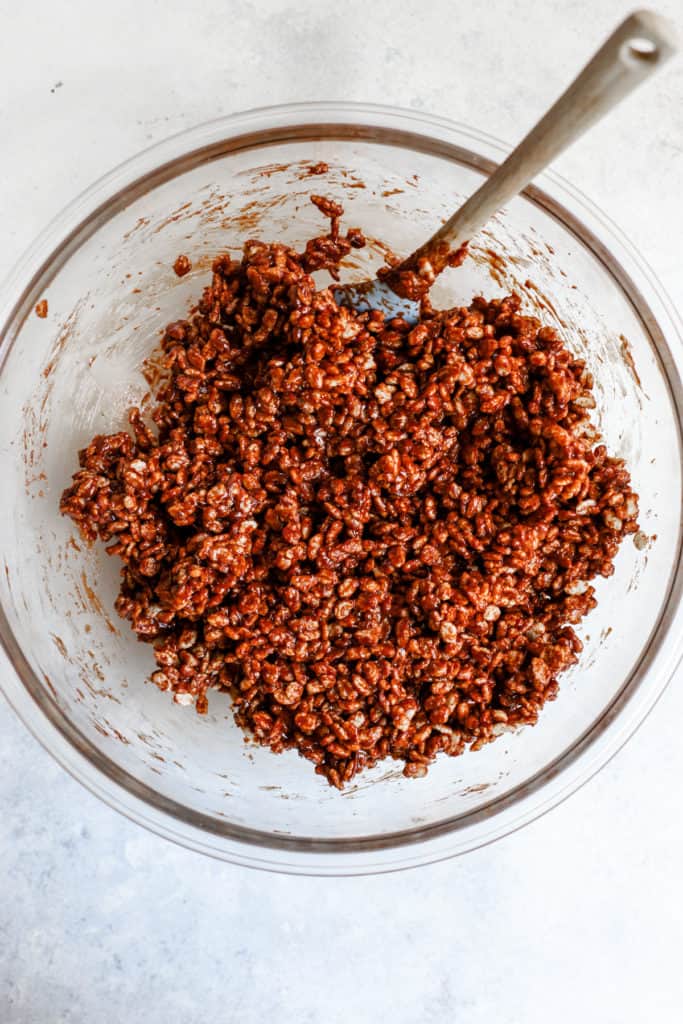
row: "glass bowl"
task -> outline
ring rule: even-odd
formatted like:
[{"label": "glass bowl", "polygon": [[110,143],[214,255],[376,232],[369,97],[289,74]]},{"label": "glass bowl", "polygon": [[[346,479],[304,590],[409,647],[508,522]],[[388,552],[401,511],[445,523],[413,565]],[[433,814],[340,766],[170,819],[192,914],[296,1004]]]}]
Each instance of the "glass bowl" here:
[{"label": "glass bowl", "polygon": [[[462,268],[445,272],[433,293],[437,305],[454,305],[518,290],[526,308],[558,327],[572,349],[584,356],[596,380],[598,426],[612,451],[626,458],[641,499],[641,535],[622,544],[613,578],[598,583],[599,607],[580,628],[585,648],[579,664],[562,678],[559,698],[545,709],[537,726],[505,735],[479,752],[437,760],[425,780],[407,780],[393,761],[361,775],[342,793],[332,790],[295,751],[278,756],[247,742],[232,720],[228,697],[213,695],[207,718],[176,705],[147,680],[153,656],[114,615],[119,566],[98,545],[88,549],[58,512],[59,497],[76,466],[76,452],[96,433],[121,429],[130,405],[148,400],[143,368],[166,322],[182,316],[209,276],[212,257],[227,250],[237,254],[247,238],[279,239],[299,248],[323,223],[307,196],[314,191],[343,201],[347,225],[362,226],[371,244],[346,262],[346,280],[368,276],[382,261],[384,243],[404,255],[426,238],[505,154],[505,147],[480,133],[422,114],[364,105],[308,104],[253,111],[202,125],[155,146],[114,170],[72,203],[39,238],[5,285],[0,306],[0,463],[6,499],[0,506],[0,635],[17,672],[1,681],[8,698],[28,727],[65,768],[105,801],[147,827],[188,847],[245,865],[301,873],[346,874],[399,869],[463,853],[516,829],[559,802],[605,763],[640,724],[663,690],[681,655],[681,337],[679,321],[649,269],[619,231],[582,196],[554,174],[547,174],[493,219]],[[193,272],[178,279],[171,266],[180,252],[191,257]],[[47,319],[32,312],[43,297],[49,304]],[[323,174],[310,173],[320,161],[329,166]]]}]

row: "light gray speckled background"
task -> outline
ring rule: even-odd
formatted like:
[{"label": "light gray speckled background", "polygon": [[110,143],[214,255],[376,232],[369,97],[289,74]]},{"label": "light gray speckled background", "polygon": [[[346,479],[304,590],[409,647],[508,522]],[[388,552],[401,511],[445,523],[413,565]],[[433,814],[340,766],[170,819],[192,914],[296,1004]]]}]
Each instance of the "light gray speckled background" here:
[{"label": "light gray speckled background", "polygon": [[[0,707],[0,1023],[5,1024],[96,1024],[115,1021],[334,1024],[358,1022],[502,1024],[676,1022],[683,1018],[683,875],[682,743],[683,677],[678,677],[629,747],[579,794],[525,831],[461,860],[403,875],[341,881],[267,876],[202,859],[151,836],[100,804],[51,762],[3,703]],[[0,2],[0,211],[3,224],[0,273],[5,271],[48,218],[99,174],[152,141],[217,114],[266,103],[317,98],[385,101],[449,115],[512,141],[533,121],[629,4],[616,0],[500,0],[476,3],[459,0],[294,2],[290,0],[185,0],[9,4]],[[683,59],[559,162],[558,167],[621,224],[645,253],[679,305],[683,306],[681,239],[683,235]],[[683,21],[682,0],[663,0],[657,7]]]}]

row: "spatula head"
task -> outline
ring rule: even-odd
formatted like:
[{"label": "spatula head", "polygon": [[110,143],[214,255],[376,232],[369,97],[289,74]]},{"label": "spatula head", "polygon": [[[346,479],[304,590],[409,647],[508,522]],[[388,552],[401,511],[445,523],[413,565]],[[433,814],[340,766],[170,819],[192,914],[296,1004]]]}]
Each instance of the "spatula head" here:
[{"label": "spatula head", "polygon": [[360,312],[376,309],[383,313],[387,320],[401,316],[407,323],[416,324],[419,318],[419,302],[399,297],[387,284],[377,279],[373,279],[358,283],[345,285],[337,285],[332,288],[336,301],[340,304],[354,309]]}]

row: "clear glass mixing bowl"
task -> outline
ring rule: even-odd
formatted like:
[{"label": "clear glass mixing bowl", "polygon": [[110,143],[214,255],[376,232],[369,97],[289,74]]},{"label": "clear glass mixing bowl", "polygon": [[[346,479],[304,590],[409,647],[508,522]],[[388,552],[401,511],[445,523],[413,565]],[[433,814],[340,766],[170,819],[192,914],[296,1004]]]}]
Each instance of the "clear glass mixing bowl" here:
[{"label": "clear glass mixing bowl", "polygon": [[[247,742],[232,721],[228,697],[213,696],[205,719],[144,682],[153,663],[151,649],[138,643],[113,612],[119,566],[101,550],[75,541],[73,525],[58,515],[58,500],[76,465],[76,453],[93,434],[122,428],[129,405],[142,402],[148,387],[140,371],[164,324],[181,316],[206,281],[213,256],[227,249],[237,254],[247,238],[281,239],[298,248],[321,227],[321,217],[307,199],[312,190],[343,201],[348,225],[361,225],[372,243],[347,262],[346,278],[366,277],[382,261],[382,242],[405,254],[426,238],[502,157],[506,149],[485,135],[425,115],[365,105],[313,104],[259,110],[211,122],[155,146],[115,170],[76,200],[41,236],[5,285],[0,308],[0,467],[5,499],[0,506],[0,634],[17,673],[1,680],[8,699],[33,733],[70,772],[111,805],[160,834],[200,851],[247,865],[286,871],[331,874],[383,871],[424,863],[472,849],[523,825],[561,800],[600,768],[638,726],[663,690],[681,655],[681,334],[678,320],[648,268],[615,227],[571,187],[550,173],[496,216],[461,269],[444,274],[433,295],[439,304],[467,304],[475,293],[493,297],[515,289],[585,357],[596,379],[598,424],[611,450],[626,457],[641,498],[643,536],[625,541],[612,578],[599,584],[599,607],[583,624],[584,653],[536,727],[509,734],[477,753],[438,760],[424,780],[406,780],[392,761],[362,775],[342,793],[330,789],[294,751],[278,757]],[[192,259],[192,274],[178,279],[171,266],[181,251]],[[47,320],[32,313],[42,297],[50,303]],[[330,168],[318,177],[308,173],[321,160]]]}]

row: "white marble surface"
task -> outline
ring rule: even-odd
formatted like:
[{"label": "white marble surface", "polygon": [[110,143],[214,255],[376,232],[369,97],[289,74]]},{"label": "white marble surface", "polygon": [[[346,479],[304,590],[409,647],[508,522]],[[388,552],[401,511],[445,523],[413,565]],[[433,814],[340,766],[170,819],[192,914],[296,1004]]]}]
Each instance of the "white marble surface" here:
[{"label": "white marble surface", "polygon": [[[0,704],[0,1021],[4,1024],[89,1024],[118,1021],[333,1024],[356,1022],[503,1024],[673,1022],[683,1020],[683,872],[683,753],[679,723],[683,714],[683,674],[678,677],[627,749],[578,795],[526,830],[466,858],[404,875],[340,881],[269,876],[202,859],[143,832],[96,801],[52,762],[4,704]],[[486,0],[404,0],[253,0],[184,0],[10,4],[0,2],[0,209],[3,224],[0,273],[4,273],[48,218],[95,177],[152,141],[214,115],[261,104],[316,98],[386,101],[451,116],[512,141],[538,115],[629,4],[616,0]],[[626,229],[682,308],[683,59],[678,62],[556,165]],[[661,0],[658,8],[683,22],[682,0]]]}]

